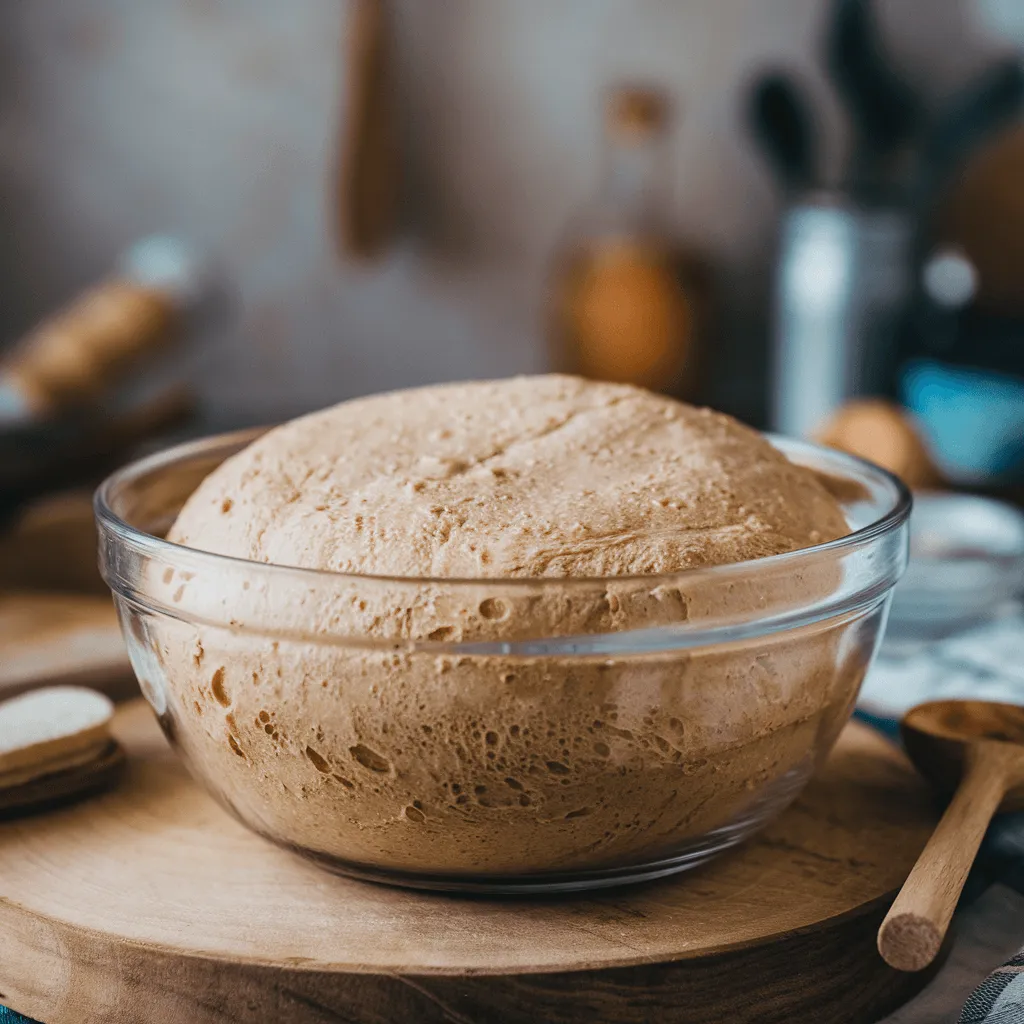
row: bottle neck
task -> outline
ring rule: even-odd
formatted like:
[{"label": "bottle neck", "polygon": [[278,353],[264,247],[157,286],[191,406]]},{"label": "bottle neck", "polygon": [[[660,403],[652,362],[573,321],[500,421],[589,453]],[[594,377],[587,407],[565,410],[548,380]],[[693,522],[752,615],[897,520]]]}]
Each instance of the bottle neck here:
[{"label": "bottle neck", "polygon": [[610,138],[606,151],[601,195],[602,205],[625,226],[645,227],[653,225],[664,210],[667,198],[664,138],[653,134],[645,137]]}]

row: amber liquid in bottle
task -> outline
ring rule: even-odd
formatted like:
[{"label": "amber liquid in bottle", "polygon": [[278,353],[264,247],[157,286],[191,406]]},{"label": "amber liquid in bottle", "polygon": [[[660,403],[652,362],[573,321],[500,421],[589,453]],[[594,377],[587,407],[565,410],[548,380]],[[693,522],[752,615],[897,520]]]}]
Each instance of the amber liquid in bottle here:
[{"label": "amber liquid in bottle", "polygon": [[552,293],[551,353],[556,369],[600,380],[629,383],[689,397],[698,383],[698,338],[704,313],[705,276],[701,263],[681,250],[658,223],[665,204],[665,154],[667,105],[658,93],[643,89],[618,89],[611,95],[607,113],[606,165],[601,191],[572,229],[558,259]]}]

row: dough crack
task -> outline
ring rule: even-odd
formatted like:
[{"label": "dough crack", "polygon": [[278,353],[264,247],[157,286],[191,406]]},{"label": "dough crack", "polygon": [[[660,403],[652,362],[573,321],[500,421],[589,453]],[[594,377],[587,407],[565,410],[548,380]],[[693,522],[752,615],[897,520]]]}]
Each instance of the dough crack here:
[{"label": "dough crack", "polygon": [[538,441],[552,436],[588,414],[604,411],[622,403],[634,396],[628,395],[617,396],[602,404],[580,409],[575,409],[559,420],[528,436],[516,438],[508,444],[500,446],[478,460],[461,465],[450,477],[462,476],[484,467],[496,459],[501,458],[520,448],[534,444]]},{"label": "dough crack", "polygon": [[[701,527],[680,525],[659,529],[646,529],[642,531],[615,531],[591,536],[575,543],[535,549],[529,566],[535,570],[543,570],[559,559],[579,557],[606,552],[631,545],[641,545],[647,548],[663,540],[677,540],[686,543],[693,543],[705,538],[714,541],[722,541],[737,537],[746,537],[749,533],[749,523],[744,521],[722,526]],[[527,565],[516,565],[512,570],[521,572],[526,569]]]}]

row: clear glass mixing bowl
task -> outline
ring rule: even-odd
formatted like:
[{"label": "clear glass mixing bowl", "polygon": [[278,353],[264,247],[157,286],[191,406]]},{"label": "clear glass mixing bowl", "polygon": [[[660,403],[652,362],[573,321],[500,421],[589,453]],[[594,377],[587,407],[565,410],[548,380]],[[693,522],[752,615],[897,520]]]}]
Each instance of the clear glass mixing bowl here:
[{"label": "clear glass mixing bowl", "polygon": [[393,883],[439,889],[522,893],[599,887],[659,877],[691,867],[748,837],[795,798],[845,725],[884,628],[891,590],[905,567],[910,494],[894,477],[856,458],[803,443],[774,440],[791,459],[819,471],[848,513],[851,535],[800,552],[657,577],[498,579],[386,578],[313,571],[239,560],[185,548],[161,539],[202,477],[257,436],[251,433],[194,442],[132,464],[104,482],[96,497],[102,571],[112,590],[135,672],[166,733],[197,779],[250,829],[344,873]]}]

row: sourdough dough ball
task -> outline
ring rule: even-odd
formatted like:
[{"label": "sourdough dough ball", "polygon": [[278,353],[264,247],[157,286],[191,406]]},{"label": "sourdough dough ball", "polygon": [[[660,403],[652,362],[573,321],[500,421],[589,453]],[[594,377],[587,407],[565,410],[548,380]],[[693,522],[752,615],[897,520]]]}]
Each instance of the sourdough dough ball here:
[{"label": "sourdough dough ball", "polygon": [[593,576],[655,574],[749,559],[797,549],[842,535],[847,529],[841,510],[809,471],[793,465],[757,433],[724,415],[691,407],[630,386],[592,383],[562,375],[424,388],[347,402],[273,430],[211,474],[183,508],[170,538],[200,549],[273,564],[377,575],[452,577]]},{"label": "sourdough dough ball", "polygon": [[170,723],[187,757],[242,818],[269,836],[350,865],[427,874],[518,874],[610,868],[666,857],[743,813],[751,801],[803,779],[847,715],[867,657],[856,643],[841,656],[836,629],[691,652],[580,658],[467,652],[437,644],[603,633],[781,608],[826,594],[837,583],[836,569],[788,567],[771,578],[721,584],[684,571],[797,550],[847,533],[843,512],[811,471],[792,464],[760,435],[729,418],[630,387],[548,376],[423,388],[348,402],[272,430],[210,474],[185,505],[168,537],[181,545],[252,561],[356,575],[303,593],[301,578],[269,582],[257,572],[165,574],[158,584],[182,609],[182,618],[150,625],[162,665]]}]

